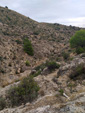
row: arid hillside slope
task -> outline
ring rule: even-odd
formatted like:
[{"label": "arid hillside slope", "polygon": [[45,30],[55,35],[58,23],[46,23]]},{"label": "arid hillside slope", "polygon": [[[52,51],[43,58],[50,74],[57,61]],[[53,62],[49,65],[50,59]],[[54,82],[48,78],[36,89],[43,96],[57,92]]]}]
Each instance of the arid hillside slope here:
[{"label": "arid hillside slope", "polygon": [[[64,50],[69,51],[69,43],[68,43],[70,38],[75,32],[76,31],[80,29],[80,28],[70,26],[66,26],[58,24],[39,23],[31,19],[11,10],[7,8],[0,7],[0,84],[3,85],[1,84],[5,85],[9,83],[5,83],[2,81],[7,81],[11,82],[20,76],[21,76],[20,73],[23,73],[26,69],[30,70],[33,66],[37,65],[43,61],[44,61],[49,58],[55,58],[55,60],[58,56],[62,56],[61,54]],[[34,56],[30,56],[25,53],[23,49],[23,40],[24,38],[28,38],[32,43],[34,51]],[[26,67],[25,63],[28,59],[29,61],[31,66],[27,67]]]},{"label": "arid hillside slope", "polygon": [[[78,55],[75,53],[74,49],[71,49],[69,43],[70,38],[74,35],[76,31],[80,30],[81,28],[76,27],[72,26],[67,26],[56,23],[53,24],[49,23],[40,23],[33,20],[28,17],[25,16],[18,13],[7,8],[0,7],[0,109],[0,113],[85,113],[85,53]],[[34,55],[32,56],[28,55],[25,50],[24,47],[24,41],[28,41],[26,40],[30,40],[31,43],[34,51]]]}]

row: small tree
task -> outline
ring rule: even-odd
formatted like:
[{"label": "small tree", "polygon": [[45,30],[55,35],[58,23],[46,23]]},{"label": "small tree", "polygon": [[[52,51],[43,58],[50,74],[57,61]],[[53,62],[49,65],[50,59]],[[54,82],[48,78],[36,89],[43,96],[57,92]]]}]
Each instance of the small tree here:
[{"label": "small tree", "polygon": [[23,48],[24,46],[24,51],[29,55],[33,56],[34,54],[34,52],[32,46],[31,41],[26,38],[24,40],[24,44]]},{"label": "small tree", "polygon": [[78,54],[84,52],[85,52],[85,30],[79,30],[81,31],[77,31],[74,36],[70,39],[70,45],[71,47],[76,49],[76,51]]},{"label": "small tree", "polygon": [[6,6],[4,7],[8,9],[8,7]]}]

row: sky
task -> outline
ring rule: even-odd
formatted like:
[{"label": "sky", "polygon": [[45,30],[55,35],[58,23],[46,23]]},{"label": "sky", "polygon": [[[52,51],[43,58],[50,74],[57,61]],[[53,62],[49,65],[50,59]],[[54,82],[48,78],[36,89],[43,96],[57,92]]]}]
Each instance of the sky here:
[{"label": "sky", "polygon": [[39,22],[43,22],[54,23],[58,23],[66,25],[70,25],[82,27],[85,27],[85,0],[0,0],[0,6],[4,6],[2,7],[8,6],[8,8],[16,11],[22,14],[35,20]]}]

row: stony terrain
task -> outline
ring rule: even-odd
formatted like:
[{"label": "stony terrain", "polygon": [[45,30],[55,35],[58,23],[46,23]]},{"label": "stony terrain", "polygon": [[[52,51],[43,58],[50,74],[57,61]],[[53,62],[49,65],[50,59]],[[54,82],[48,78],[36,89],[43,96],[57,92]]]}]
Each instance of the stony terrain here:
[{"label": "stony terrain", "polygon": [[[85,57],[77,56],[79,57],[74,58],[74,60],[66,64],[65,65],[65,66],[60,67],[60,69],[50,74],[46,75],[40,75],[36,77],[35,78],[35,82],[36,80],[40,87],[41,88],[39,92],[39,97],[34,102],[30,103],[26,103],[26,104],[19,107],[8,109],[4,109],[6,110],[1,111],[1,113],[33,113],[65,113],[84,113],[85,111],[85,80],[78,80],[74,81],[69,78],[68,75],[70,75],[70,71],[72,71],[72,69],[75,65],[75,68],[80,62],[80,64],[85,62]],[[10,85],[1,90],[1,94],[5,95],[6,90],[9,89]],[[62,96],[59,90],[62,89],[64,90],[64,94]],[[60,70],[62,74],[62,75],[59,76]],[[76,62],[77,60],[77,64]],[[57,80],[56,78],[57,76]],[[66,69],[67,68],[69,69]]]},{"label": "stony terrain", "polygon": [[[4,110],[0,111],[0,113],[84,113],[85,111],[85,74],[81,76],[75,80],[71,79],[70,77],[73,71],[79,64],[84,64],[85,66],[85,54],[77,55],[73,52],[69,46],[69,40],[74,33],[79,30],[80,30],[80,28],[71,26],[67,26],[58,24],[39,23],[29,18],[8,9],[9,8],[4,8],[0,7],[0,95],[2,95],[5,97],[6,94],[8,89],[12,86],[19,84],[20,80],[27,76],[29,76],[32,71],[35,71],[34,68],[44,63],[48,60],[54,60],[58,63],[60,64],[60,68],[55,70],[51,74],[48,70],[46,66],[42,73],[35,77],[34,78],[34,79],[38,84],[40,87],[39,94],[37,98],[31,103],[26,103],[25,106],[22,102],[22,105],[17,107],[11,108],[5,108]],[[30,56],[25,53],[23,49],[23,39],[26,39],[24,38],[28,38],[32,43],[34,51],[34,56]],[[62,55],[63,51],[69,53],[69,59],[64,59]],[[26,66],[25,62],[28,60],[30,62],[30,66]],[[63,90],[63,95],[62,93]]]},{"label": "stony terrain", "polygon": [[[55,60],[58,56],[62,56],[61,54],[64,50],[66,51],[70,51],[69,44],[68,42],[70,37],[75,33],[75,31],[79,30],[80,28],[69,26],[68,27],[63,25],[58,24],[54,24],[40,23],[36,22],[29,18],[19,14],[6,8],[4,8],[0,7],[0,53],[1,51],[0,58],[0,79],[0,84],[3,86],[10,83],[19,78],[18,76],[21,76],[21,73],[25,72],[24,71],[29,69],[30,70],[32,66],[39,65],[40,62],[41,64],[41,60],[44,61],[48,58],[55,58]],[[28,56],[23,50],[23,39],[25,38],[29,38],[32,42],[34,50],[34,56],[32,57]],[[29,60],[31,67],[27,68],[25,64],[26,60]]]}]

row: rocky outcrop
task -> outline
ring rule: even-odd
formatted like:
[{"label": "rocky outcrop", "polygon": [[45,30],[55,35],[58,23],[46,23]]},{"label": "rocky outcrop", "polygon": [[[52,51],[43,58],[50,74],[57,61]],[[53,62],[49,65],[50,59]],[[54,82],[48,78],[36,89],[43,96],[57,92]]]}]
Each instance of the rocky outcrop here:
[{"label": "rocky outcrop", "polygon": [[79,65],[81,64],[85,64],[85,57],[83,53],[82,55],[81,55],[74,57],[75,58],[71,61],[65,64],[59,68],[58,75],[57,74],[58,78],[60,76],[64,76],[65,75],[69,76],[74,69]]}]

